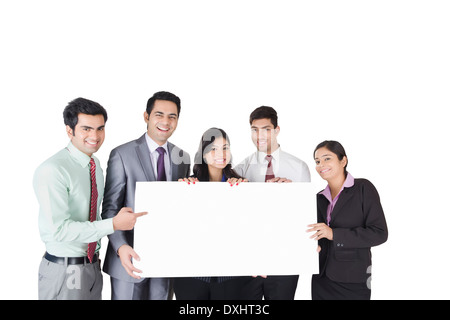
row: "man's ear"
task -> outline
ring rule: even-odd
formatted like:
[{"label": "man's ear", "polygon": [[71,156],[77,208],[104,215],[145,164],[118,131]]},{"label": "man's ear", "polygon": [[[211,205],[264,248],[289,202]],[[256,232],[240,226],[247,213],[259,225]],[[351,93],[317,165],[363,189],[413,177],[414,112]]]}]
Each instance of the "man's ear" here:
[{"label": "man's ear", "polygon": [[147,124],[149,120],[149,114],[145,111],[143,115],[144,116],[144,120]]},{"label": "man's ear", "polygon": [[280,131],[280,127],[278,126],[274,129],[275,131],[275,135],[278,135]]},{"label": "man's ear", "polygon": [[68,135],[68,136],[71,140],[72,138],[74,135],[73,136],[73,131],[71,127],[68,125],[66,125],[66,131]]}]

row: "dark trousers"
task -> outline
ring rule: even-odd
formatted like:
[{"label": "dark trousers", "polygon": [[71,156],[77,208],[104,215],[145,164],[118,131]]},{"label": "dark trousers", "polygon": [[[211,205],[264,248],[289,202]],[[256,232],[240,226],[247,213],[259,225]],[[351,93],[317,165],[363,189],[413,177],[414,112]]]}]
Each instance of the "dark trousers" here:
[{"label": "dark trousers", "polygon": [[312,300],[370,300],[371,294],[371,289],[369,289],[366,283],[342,283],[333,281],[324,275],[320,277],[319,275],[313,275],[312,280],[311,286],[312,294]]},{"label": "dark trousers", "polygon": [[250,277],[250,281],[248,281],[243,291],[244,299],[249,300],[262,300],[263,298],[266,300],[293,300],[295,295],[296,290],[299,276],[297,275],[287,276],[269,276],[266,278],[259,277],[254,278]]},{"label": "dark trousers", "polygon": [[175,298],[178,300],[243,300],[242,289],[249,280],[248,277],[238,277],[220,282],[208,282],[198,279],[190,277],[185,278],[175,278],[174,283]]}]

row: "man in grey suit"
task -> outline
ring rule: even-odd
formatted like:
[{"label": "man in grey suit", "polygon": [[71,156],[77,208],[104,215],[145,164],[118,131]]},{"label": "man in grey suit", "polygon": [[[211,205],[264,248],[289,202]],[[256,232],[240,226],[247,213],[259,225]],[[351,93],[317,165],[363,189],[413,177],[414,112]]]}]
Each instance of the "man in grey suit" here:
[{"label": "man in grey suit", "polygon": [[[144,118],[147,125],[147,132],[138,139],[127,143],[112,150],[108,163],[102,217],[107,218],[113,217],[124,206],[134,209],[136,181],[174,181],[189,176],[190,170],[190,155],[167,141],[176,129],[180,112],[180,99],[172,93],[162,91],[156,93],[148,100]],[[133,249],[133,230],[128,231],[117,231],[110,235],[103,269],[111,278],[111,291],[113,300],[162,300],[171,299],[173,294],[171,280],[167,278],[147,278],[141,279],[136,273],[141,272],[132,265],[132,259],[139,259],[138,255]],[[151,195],[157,202],[158,195]]]}]

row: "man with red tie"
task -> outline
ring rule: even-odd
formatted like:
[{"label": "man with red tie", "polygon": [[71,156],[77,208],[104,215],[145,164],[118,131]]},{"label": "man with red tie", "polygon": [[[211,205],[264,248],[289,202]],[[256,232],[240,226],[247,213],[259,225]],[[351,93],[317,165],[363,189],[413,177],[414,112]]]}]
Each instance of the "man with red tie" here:
[{"label": "man with red tie", "polygon": [[39,229],[41,237],[47,249],[39,267],[39,299],[75,299],[100,300],[103,283],[98,254],[101,238],[118,230],[129,230],[133,228],[137,218],[145,213],[133,213],[130,208],[122,208],[114,218],[102,220],[99,213],[99,207],[103,197],[104,179],[99,160],[93,155],[101,146],[105,138],[105,124],[107,120],[106,110],[98,103],[82,98],[77,98],[69,103],[63,113],[67,133],[70,139],[69,145],[45,161],[36,170],[33,181],[34,190],[40,206],[39,215]]},{"label": "man with red tie", "polygon": [[[305,162],[282,150],[277,141],[277,137],[280,131],[277,113],[272,107],[262,106],[253,111],[250,116],[250,121],[252,141],[257,148],[256,152],[252,154],[234,168],[237,173],[252,182],[310,182],[310,174],[308,166]],[[296,289],[298,280],[298,275],[286,276],[259,276],[250,280],[248,284],[244,289],[244,295],[246,299],[259,300],[263,298],[267,300],[290,300],[294,299]]]}]

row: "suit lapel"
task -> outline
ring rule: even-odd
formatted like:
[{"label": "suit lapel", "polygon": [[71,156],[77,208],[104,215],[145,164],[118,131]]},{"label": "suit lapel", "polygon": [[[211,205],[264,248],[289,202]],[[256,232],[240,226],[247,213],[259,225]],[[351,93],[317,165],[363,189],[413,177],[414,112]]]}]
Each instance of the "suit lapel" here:
[{"label": "suit lapel", "polygon": [[142,137],[137,140],[136,152],[139,160],[144,172],[147,181],[156,181],[156,179],[150,157],[148,146],[145,139],[145,133]]},{"label": "suit lapel", "polygon": [[355,188],[353,187],[349,187],[351,188],[344,188],[344,189],[341,193],[337,202],[331,214],[331,218],[330,225],[336,217],[340,212],[341,210],[349,200],[353,197]]},{"label": "suit lapel", "polygon": [[321,220],[317,222],[326,222],[327,214],[327,210],[329,202],[328,201],[324,195],[320,194],[318,194],[318,198],[317,201],[318,205],[318,209],[321,215]]},{"label": "suit lapel", "polygon": [[179,160],[178,158],[174,159],[174,157],[179,157],[179,149],[175,147],[176,146],[169,142],[168,143],[168,148],[171,166],[171,181],[177,181],[179,177],[179,163],[178,165]]}]

